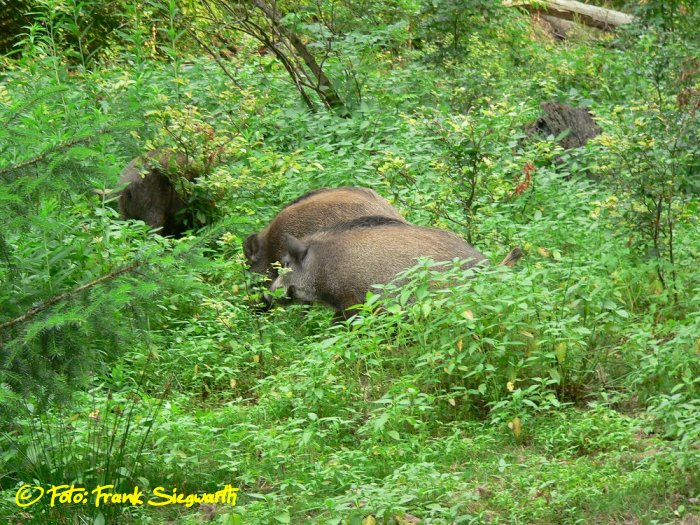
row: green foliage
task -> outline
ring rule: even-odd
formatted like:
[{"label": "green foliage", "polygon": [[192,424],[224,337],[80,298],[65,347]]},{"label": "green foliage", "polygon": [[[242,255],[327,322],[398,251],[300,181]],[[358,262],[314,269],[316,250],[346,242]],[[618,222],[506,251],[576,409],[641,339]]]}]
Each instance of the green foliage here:
[{"label": "green foliage", "polygon": [[657,28],[664,32],[673,32],[682,34],[692,40],[694,36],[696,25],[700,12],[694,2],[686,0],[675,0],[667,1],[651,0],[644,2],[640,2],[636,10],[643,24],[649,28]]},{"label": "green foliage", "polygon": [[[27,414],[16,419],[2,438],[4,452],[1,459],[4,473],[3,484],[16,490],[26,483],[46,489],[55,486],[95,487],[113,485],[108,492],[131,493],[134,486],[148,487],[148,469],[154,467],[149,460],[148,446],[152,441],[149,437],[154,421],[161,408],[162,399],[151,399],[128,381],[121,365],[116,365],[111,371],[106,382],[112,390],[106,398],[94,391],[81,401],[86,411],[73,413],[68,410],[50,409],[38,412],[32,404],[26,404]],[[32,507],[32,523],[68,523],[77,516],[81,519],[98,520],[100,516],[115,519],[122,513],[121,509],[103,503],[99,509],[94,504],[77,506],[83,511],[78,513],[68,505],[50,505],[50,499],[42,498],[36,507]],[[88,495],[83,498],[94,502],[94,496]]]},{"label": "green foliage", "polygon": [[[529,17],[489,2],[285,2],[285,27],[295,29],[322,63],[349,112],[308,111],[279,61],[260,50],[259,43],[232,30],[213,3],[149,1],[145,4],[51,3],[25,31],[21,56],[3,60],[0,114],[0,325],[0,380],[0,520],[16,523],[220,523],[390,524],[676,522],[697,520],[700,296],[698,207],[696,39],[681,15],[695,16],[688,2],[645,2],[641,21],[612,47],[592,41],[555,44],[530,27]],[[439,271],[423,260],[398,282],[374,289],[351,323],[330,325],[331,311],[309,305],[256,311],[260,288],[245,267],[241,241],[265,226],[283,204],[312,189],[341,185],[373,186],[414,223],[445,228],[471,240],[493,263],[484,269]],[[202,177],[194,184],[177,179],[190,204],[192,227],[208,226],[176,241],[151,234],[143,223],[119,221],[114,201],[96,199],[91,188],[111,188],[129,159],[160,146],[184,152]],[[149,490],[158,485],[189,493],[241,487],[237,507],[54,507],[16,508],[13,495],[22,483],[93,485],[106,482]],[[548,99],[591,108],[606,133],[577,152],[566,152],[551,138],[526,138],[524,128]],[[116,16],[121,26],[104,41],[86,29],[102,7]],[[513,270],[496,264],[515,245],[525,250],[526,257]]]},{"label": "green foliage", "polygon": [[468,53],[468,48],[465,43],[469,33],[475,29],[482,29],[490,25],[496,25],[499,18],[504,15],[505,9],[493,2],[482,0],[449,0],[445,1],[429,1],[424,3],[421,12],[423,38],[436,46],[438,56],[443,56],[448,53],[455,58],[461,53]]},{"label": "green foliage", "polygon": [[[685,23],[698,17],[697,8],[684,8],[684,2],[650,2],[639,10],[645,32],[640,34],[634,27],[628,34],[628,43],[635,48],[635,67],[639,74],[635,79],[635,94],[625,106],[615,106],[611,119],[604,119],[612,131],[598,140],[605,148],[602,166],[625,199],[613,214],[618,219],[625,222],[633,243],[642,255],[657,258],[657,272],[661,285],[672,290],[676,299],[679,286],[677,271],[677,222],[692,212],[687,197],[689,193],[697,195],[700,172],[697,143],[700,132],[697,56],[700,44],[694,36],[688,37],[689,28]],[[620,163],[625,168],[618,174]]]},{"label": "green foliage", "polygon": [[[83,1],[69,0],[41,0],[30,5],[22,2],[9,8],[15,12],[15,20],[22,20],[24,24],[12,27],[14,39],[22,52],[33,53],[45,46],[43,50],[55,56],[60,54],[71,63],[85,67],[89,67],[111,42],[115,31],[121,22],[121,10],[128,2],[113,2],[108,4],[92,0]],[[26,26],[30,31],[24,33]]]}]

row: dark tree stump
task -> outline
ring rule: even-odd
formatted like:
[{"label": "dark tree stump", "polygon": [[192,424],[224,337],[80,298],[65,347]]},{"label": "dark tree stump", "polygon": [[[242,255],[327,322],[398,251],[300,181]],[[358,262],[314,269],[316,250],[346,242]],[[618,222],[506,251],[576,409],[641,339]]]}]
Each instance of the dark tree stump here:
[{"label": "dark tree stump", "polygon": [[570,131],[559,142],[564,149],[578,148],[586,144],[588,140],[600,134],[602,130],[593,119],[591,114],[586,108],[576,108],[555,102],[546,102],[541,104],[544,115],[526,127],[526,132],[530,135],[538,134],[544,136],[552,135],[556,137],[568,130]]}]

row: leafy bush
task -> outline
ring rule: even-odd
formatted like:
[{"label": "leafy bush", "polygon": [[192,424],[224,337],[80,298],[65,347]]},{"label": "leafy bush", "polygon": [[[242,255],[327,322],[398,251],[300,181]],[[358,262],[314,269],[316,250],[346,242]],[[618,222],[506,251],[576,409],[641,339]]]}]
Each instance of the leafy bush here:
[{"label": "leafy bush", "polygon": [[[296,30],[323,64],[346,105],[344,113],[307,110],[280,63],[256,42],[206,18],[211,3],[146,2],[111,6],[122,25],[95,54],[75,52],[73,37],[90,19],[70,20],[78,5],[68,1],[27,28],[21,55],[4,59],[0,101],[0,317],[2,464],[0,515],[7,522],[197,523],[208,518],[220,523],[554,523],[692,521],[697,515],[698,316],[697,121],[694,51],[691,4],[646,2],[641,9],[666,11],[662,22],[650,15],[624,35],[560,44],[543,38],[520,11],[479,2],[420,5],[414,2],[285,3],[285,27]],[[406,272],[403,283],[376,288],[350,325],[330,325],[331,311],[308,304],[255,312],[260,287],[246,270],[240,241],[266,224],[284,204],[313,188],[359,184],[377,189],[413,223],[449,229],[473,242],[494,264],[477,271],[437,270],[424,262]],[[178,241],[150,235],[143,223],[119,221],[113,204],[89,197],[92,187],[110,188],[129,159],[160,145],[180,147],[208,174],[183,190],[193,198],[193,226],[207,226]],[[113,507],[102,513],[68,506],[17,511],[13,495],[21,482],[96,484],[109,477],[123,484],[164,485],[190,492],[218,489],[228,483],[241,488],[236,509]],[[524,139],[523,129],[545,99],[591,108],[606,133],[577,152],[565,152],[549,138]],[[515,245],[527,255],[513,270],[495,264]],[[195,36],[211,49],[193,48]]]}]

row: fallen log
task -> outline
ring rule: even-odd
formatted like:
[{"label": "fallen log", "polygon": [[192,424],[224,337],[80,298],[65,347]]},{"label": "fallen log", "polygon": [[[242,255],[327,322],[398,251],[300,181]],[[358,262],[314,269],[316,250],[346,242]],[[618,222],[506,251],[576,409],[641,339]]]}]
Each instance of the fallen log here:
[{"label": "fallen log", "polygon": [[531,2],[514,0],[504,0],[504,5],[508,7],[522,7],[533,13],[578,22],[589,26],[608,31],[612,31],[622,25],[634,22],[635,18],[629,14],[586,4],[572,0],[544,0]]}]

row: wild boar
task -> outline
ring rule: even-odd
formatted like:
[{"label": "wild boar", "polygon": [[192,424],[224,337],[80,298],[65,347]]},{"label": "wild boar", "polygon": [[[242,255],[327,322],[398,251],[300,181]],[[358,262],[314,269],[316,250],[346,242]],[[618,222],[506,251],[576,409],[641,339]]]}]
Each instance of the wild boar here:
[{"label": "wild boar", "polygon": [[114,193],[110,190],[96,192],[103,195],[110,194],[118,194],[120,215],[124,219],[140,219],[154,229],[160,228],[159,233],[164,236],[180,236],[187,228],[186,219],[183,213],[186,207],[186,203],[176,190],[168,174],[176,174],[190,180],[195,179],[195,173],[190,169],[190,164],[184,154],[158,148],[132,160],[121,173]]},{"label": "wild boar", "polygon": [[372,189],[360,187],[339,187],[312,191],[287,204],[260,233],[249,235],[244,242],[244,252],[249,264],[251,271],[267,275],[272,282],[277,276],[277,270],[272,267],[272,263],[280,261],[283,253],[282,238],[284,234],[300,238],[350,220],[371,215],[389,218],[401,223],[405,220],[390,204]]},{"label": "wild boar", "polygon": [[283,289],[288,299],[298,302],[314,302],[321,303],[336,310],[336,319],[349,318],[354,312],[346,310],[351,306],[362,303],[372,285],[389,283],[402,271],[414,265],[419,257],[428,257],[437,262],[450,261],[456,258],[464,260],[463,268],[468,268],[486,261],[486,257],[455,234],[444,230],[417,226],[387,217],[363,217],[308,236],[302,239],[284,233],[282,240],[283,248],[282,265],[292,271],[281,273],[273,282],[270,290]]}]

